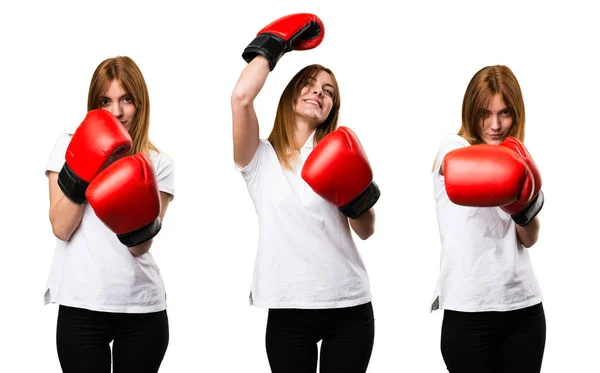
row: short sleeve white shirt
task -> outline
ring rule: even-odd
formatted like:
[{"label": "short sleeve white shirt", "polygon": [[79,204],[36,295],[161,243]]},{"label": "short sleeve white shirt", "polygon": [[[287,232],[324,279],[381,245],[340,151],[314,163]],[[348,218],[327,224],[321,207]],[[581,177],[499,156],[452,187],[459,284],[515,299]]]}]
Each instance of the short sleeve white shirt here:
[{"label": "short sleeve white shirt", "polygon": [[363,261],[353,240],[347,218],[341,214],[337,207],[318,196],[300,176],[302,166],[313,148],[313,133],[303,147],[294,171],[290,171],[282,167],[270,142],[262,139],[250,163],[240,170],[246,183],[259,220],[259,239],[249,303],[262,308],[299,308],[308,309],[349,307],[366,303],[371,300],[369,280]]},{"label": "short sleeve white shirt", "polygon": [[438,174],[445,155],[452,150],[471,145],[459,135],[451,135],[446,138],[440,146],[433,173],[433,179],[441,247],[440,271],[431,310],[444,309],[468,312],[497,311],[507,311],[523,308],[540,303],[542,296],[530,259],[529,252],[518,241],[515,224],[509,214],[496,207],[469,207],[456,205],[449,200],[445,187],[444,176]]},{"label": "short sleeve white shirt", "polygon": [[[164,284],[159,269],[150,252],[138,257],[133,256],[129,251],[95,214],[90,205],[86,203],[80,224],[68,241],[57,240],[44,298],[44,304],[52,303],[97,311],[125,313],[146,313],[166,310],[166,296]],[[160,191],[174,195],[174,168],[173,161],[163,153],[151,152],[150,157],[154,167]],[[71,139],[70,135],[64,134],[56,142],[45,171],[60,172],[65,160],[65,154]]]}]

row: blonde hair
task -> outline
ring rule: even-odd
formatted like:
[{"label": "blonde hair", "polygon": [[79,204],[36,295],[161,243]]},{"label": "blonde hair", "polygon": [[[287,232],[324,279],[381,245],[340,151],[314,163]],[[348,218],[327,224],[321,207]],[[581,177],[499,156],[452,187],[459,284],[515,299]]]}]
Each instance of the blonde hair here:
[{"label": "blonde hair", "polygon": [[150,150],[158,152],[158,149],[149,141],[150,104],[148,91],[146,83],[140,69],[130,57],[124,56],[117,56],[117,57],[106,59],[97,67],[93,74],[89,88],[87,108],[88,112],[102,107],[102,99],[112,81],[117,80],[120,84],[122,88],[131,98],[136,109],[136,113],[133,122],[128,129],[133,142],[132,147],[129,154],[135,154],[141,152],[148,156]]},{"label": "blonde hair", "polygon": [[312,83],[318,74],[323,71],[327,72],[331,77],[334,88],[333,99],[333,106],[326,120],[317,127],[314,137],[315,144],[328,134],[336,129],[338,124],[340,104],[340,96],[337,81],[332,71],[329,69],[317,64],[313,64],[302,69],[293,77],[284,90],[280,98],[277,110],[273,128],[268,138],[273,147],[282,166],[290,170],[293,168],[293,163],[296,159],[299,149],[295,141],[294,134],[295,127],[294,104],[298,97],[302,88]]}]

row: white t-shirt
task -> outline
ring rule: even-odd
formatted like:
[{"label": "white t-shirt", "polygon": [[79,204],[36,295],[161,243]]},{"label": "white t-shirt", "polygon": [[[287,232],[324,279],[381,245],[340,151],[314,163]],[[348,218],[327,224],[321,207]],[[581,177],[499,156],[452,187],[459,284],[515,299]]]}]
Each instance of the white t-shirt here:
[{"label": "white t-shirt", "polygon": [[[138,257],[133,256],[129,251],[95,214],[90,205],[86,202],[81,223],[68,241],[57,240],[55,251],[44,298],[44,304],[52,303],[97,311],[125,313],[146,313],[166,310],[166,293],[160,272],[150,252]],[[150,157],[154,167],[160,191],[174,195],[174,162],[167,156],[161,153],[151,152]],[[71,139],[70,135],[64,134],[56,142],[47,166],[47,171],[60,172],[65,160],[65,154]]]},{"label": "white t-shirt", "polygon": [[371,300],[369,280],[363,261],[353,240],[347,218],[341,214],[337,207],[318,196],[300,176],[302,166],[313,148],[313,132],[301,150],[301,156],[293,172],[282,167],[272,146],[268,141],[262,139],[250,163],[240,170],[245,180],[259,220],[259,239],[249,304],[265,308],[297,308],[308,309],[349,307],[366,303]]},{"label": "white t-shirt", "polygon": [[457,135],[451,135],[446,138],[440,146],[433,174],[434,190],[441,243],[441,261],[439,278],[431,309],[445,309],[468,312],[497,311],[508,311],[527,307],[540,303],[542,298],[538,283],[532,267],[528,250],[522,246],[517,237],[515,223],[509,215],[498,207],[469,207],[457,205],[450,201],[446,192],[444,178],[439,172],[443,160],[447,153],[458,148],[469,146],[468,141]]}]

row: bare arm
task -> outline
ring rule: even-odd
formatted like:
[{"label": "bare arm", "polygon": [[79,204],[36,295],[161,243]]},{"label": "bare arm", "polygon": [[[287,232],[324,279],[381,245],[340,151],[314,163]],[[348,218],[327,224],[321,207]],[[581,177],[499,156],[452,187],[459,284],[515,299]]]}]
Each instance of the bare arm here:
[{"label": "bare arm", "polygon": [[253,105],[254,100],[262,88],[270,71],[269,64],[267,59],[259,55],[252,60],[243,70],[231,96],[233,131],[234,159],[238,167],[244,167],[250,163],[258,147],[259,141],[259,131],[258,120]]},{"label": "bare arm", "polygon": [[58,172],[48,172],[50,205],[49,216],[53,233],[59,240],[68,241],[73,233],[81,222],[85,206],[85,204],[77,204],[68,199],[63,193],[58,184]]},{"label": "bare arm", "polygon": [[[144,242],[136,246],[130,247],[129,246],[129,250],[133,256],[141,256],[149,251],[153,242],[153,238],[149,240]],[[164,192],[160,192],[160,196],[161,206],[160,214],[161,224],[164,220],[164,217],[166,213],[169,204],[173,197],[172,195]]]},{"label": "bare arm", "polygon": [[350,225],[356,234],[363,240],[367,239],[374,233],[375,221],[375,215],[374,208],[371,208],[355,219],[349,219]]},{"label": "bare arm", "polygon": [[517,238],[525,248],[529,248],[537,242],[540,228],[539,218],[537,216],[527,224],[527,225],[523,227],[517,224],[515,224],[517,232]]}]

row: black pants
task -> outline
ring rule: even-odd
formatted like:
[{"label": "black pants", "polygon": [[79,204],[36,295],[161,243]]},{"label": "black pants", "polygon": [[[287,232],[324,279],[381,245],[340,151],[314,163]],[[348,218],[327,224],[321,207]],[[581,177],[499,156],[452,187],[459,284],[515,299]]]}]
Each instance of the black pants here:
[{"label": "black pants", "polygon": [[450,373],[538,373],[541,369],[546,337],[546,324],[542,303],[522,309],[504,312],[462,312],[445,310],[441,336],[441,349],[444,360]]},{"label": "black pants", "polygon": [[269,309],[266,334],[266,349],[272,373],[315,373],[318,359],[317,342],[322,340],[320,356],[320,373],[365,373],[370,359],[374,341],[374,318],[371,302],[354,307],[331,309]]},{"label": "black pants", "polygon": [[112,360],[114,373],[152,373],[157,372],[167,349],[169,338],[168,319],[165,311],[141,314],[112,313],[92,311],[85,309],[69,307],[60,305],[59,309],[57,327],[57,345],[58,355],[63,372],[111,373],[111,352],[109,344],[113,340]]}]

